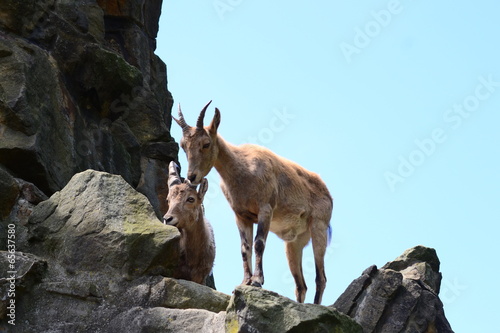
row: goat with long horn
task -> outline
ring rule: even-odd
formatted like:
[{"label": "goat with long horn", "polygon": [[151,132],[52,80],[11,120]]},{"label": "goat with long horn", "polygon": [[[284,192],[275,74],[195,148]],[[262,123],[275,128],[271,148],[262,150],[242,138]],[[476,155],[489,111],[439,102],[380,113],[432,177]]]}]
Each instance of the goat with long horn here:
[{"label": "goat with long horn", "polygon": [[[241,252],[243,261],[244,275],[243,284],[260,286],[264,283],[263,264],[263,255],[269,230],[285,241],[285,250],[291,272],[296,284],[295,294],[298,302],[304,302],[307,289],[302,270],[302,250],[311,239],[316,269],[316,292],[313,303],[320,304],[326,284],[326,277],[324,267],[324,257],[331,231],[330,222],[333,205],[333,200],[325,184],[317,174],[309,171],[297,164],[275,154],[266,148],[255,145],[234,146],[225,141],[217,132],[220,122],[220,111],[216,108],[214,117],[210,125],[203,127],[203,119],[208,103],[200,113],[196,128],[184,129],[180,145],[186,153],[188,161],[188,179],[194,184],[199,184],[214,166],[221,177],[222,190],[234,212],[241,239]],[[252,245],[255,249],[255,271],[252,270]],[[257,224],[257,235],[253,241],[253,224]]]}]

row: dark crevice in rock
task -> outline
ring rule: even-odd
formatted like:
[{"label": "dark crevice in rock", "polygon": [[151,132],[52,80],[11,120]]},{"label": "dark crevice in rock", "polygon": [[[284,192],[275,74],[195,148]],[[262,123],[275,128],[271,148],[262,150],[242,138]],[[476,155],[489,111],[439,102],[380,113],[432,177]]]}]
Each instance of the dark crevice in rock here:
[{"label": "dark crevice in rock", "polygon": [[14,176],[35,184],[46,194],[50,195],[54,192],[52,191],[48,181],[45,168],[41,161],[39,160],[35,151],[18,148],[14,148],[10,149],[0,149],[0,163],[9,169],[14,171]]}]

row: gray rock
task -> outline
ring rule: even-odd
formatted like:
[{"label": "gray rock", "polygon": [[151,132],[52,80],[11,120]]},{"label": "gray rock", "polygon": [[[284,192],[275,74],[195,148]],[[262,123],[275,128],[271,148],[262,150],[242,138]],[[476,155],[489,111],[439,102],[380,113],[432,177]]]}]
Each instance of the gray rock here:
[{"label": "gray rock", "polygon": [[361,327],[353,320],[341,313],[331,308],[319,305],[311,304],[301,304],[267,290],[248,286],[238,286],[235,290],[227,310],[226,321],[226,332],[347,332],[362,332]]},{"label": "gray rock", "polygon": [[217,314],[209,311],[196,309],[178,310],[180,309],[168,309],[159,307],[146,309],[137,307],[121,314],[113,320],[102,331],[112,333],[116,332],[129,333],[153,332],[172,333],[196,333],[200,332],[207,333],[224,333],[225,313],[221,312]]},{"label": "gray rock", "polygon": [[439,272],[440,262],[435,249],[429,248],[422,246],[417,246],[407,250],[399,257],[383,266],[382,269],[390,269],[398,271],[402,273],[404,277],[409,279],[418,280],[424,283],[436,293],[439,294],[442,277],[441,273]]},{"label": "gray rock", "polygon": [[0,35],[0,44],[10,53],[0,61],[0,71],[2,75],[0,79],[0,130],[2,138],[0,142],[0,162],[12,171],[16,177],[21,178],[34,184],[46,193],[62,188],[72,175],[74,164],[67,156],[71,156],[73,147],[71,134],[67,129],[70,125],[62,107],[63,96],[56,68],[47,55],[46,51],[35,45],[11,35]]},{"label": "gray rock", "polygon": [[198,284],[190,281],[167,278],[162,280],[162,286],[153,286],[152,291],[159,287],[167,292],[161,305],[168,308],[187,309],[202,309],[215,312],[225,311],[228,306],[230,300],[230,296],[215,290],[209,287]]},{"label": "gray rock", "polygon": [[435,250],[421,246],[417,246],[404,252],[401,256],[379,269],[375,266],[371,266],[362,273],[361,277],[355,279],[332,306],[334,308],[348,315],[361,325],[364,333],[375,332],[394,333],[399,332],[418,333],[437,332],[442,333],[453,332],[444,314],[443,305],[438,296],[441,277],[439,270],[439,260]]},{"label": "gray rock", "polygon": [[[2,274],[0,278],[0,319],[5,319],[10,311],[6,310],[11,298],[15,301],[19,299],[26,291],[31,289],[34,284],[39,282],[46,269],[47,263],[42,259],[30,254],[18,252],[0,251],[0,271]],[[16,286],[12,289],[12,283]]]},{"label": "gray rock", "polygon": [[34,254],[51,258],[55,261],[62,264],[67,271],[75,274],[80,271],[89,272],[109,272],[131,278],[150,273],[160,274],[170,276],[177,265],[179,233],[176,228],[164,225],[157,218],[146,197],[136,191],[120,176],[89,170],[74,176],[63,190],[54,194],[50,199],[38,205],[29,219],[29,246],[25,249]]}]

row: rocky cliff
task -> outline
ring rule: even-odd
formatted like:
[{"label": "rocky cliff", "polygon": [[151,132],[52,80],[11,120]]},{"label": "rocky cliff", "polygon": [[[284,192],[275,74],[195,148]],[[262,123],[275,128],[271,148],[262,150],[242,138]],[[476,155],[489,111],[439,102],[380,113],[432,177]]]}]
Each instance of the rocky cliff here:
[{"label": "rocky cliff", "polygon": [[0,9],[0,251],[0,331],[15,332],[368,332],[452,332],[438,296],[440,283],[439,260],[434,250],[417,246],[378,270],[375,266],[367,269],[332,306],[300,304],[267,290],[245,286],[237,287],[230,296],[207,287],[170,277],[178,264],[179,234],[176,228],[163,225],[158,218],[165,209],[167,165],[177,158],[178,147],[169,134],[172,99],[167,89],[165,64],[154,54],[161,0],[1,0]]},{"label": "rocky cliff", "polygon": [[14,210],[18,212],[29,205],[12,209],[23,185],[29,182],[48,196],[63,188],[74,174],[89,168],[119,174],[135,188],[146,195],[159,215],[165,207],[167,163],[176,158],[178,147],[169,134],[172,99],[167,89],[166,66],[154,53],[162,1],[129,0],[99,1],[87,0],[66,1],[62,0],[1,0],[0,8],[0,184],[4,197],[0,208],[0,218],[5,219]]}]

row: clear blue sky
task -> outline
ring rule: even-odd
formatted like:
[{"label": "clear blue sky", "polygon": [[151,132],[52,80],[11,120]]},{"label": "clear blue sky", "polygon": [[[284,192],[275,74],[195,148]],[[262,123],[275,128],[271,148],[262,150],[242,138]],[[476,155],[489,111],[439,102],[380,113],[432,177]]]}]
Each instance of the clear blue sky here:
[{"label": "clear blue sky", "polygon": [[[330,305],[363,270],[373,264],[381,266],[411,247],[419,244],[436,248],[442,264],[443,281],[441,295],[447,316],[455,332],[490,332],[497,316],[499,292],[494,281],[499,276],[498,241],[500,217],[499,131],[500,117],[500,3],[493,1],[466,2],[452,1],[326,1],[308,2],[221,0],[183,2],[164,0],[157,53],[167,63],[169,86],[176,105],[180,102],[189,124],[194,124],[201,108],[208,100],[214,100],[206,119],[211,119],[215,105],[221,110],[222,120],[219,131],[225,139],[235,144],[249,142],[261,144],[321,175],[334,197],[333,241],[325,257],[328,281],[322,304]],[[214,271],[218,290],[230,294],[243,277],[238,233],[232,212],[220,190],[218,173],[214,169],[209,176],[210,188],[206,198],[206,213],[215,230],[217,253]],[[265,287],[294,299],[294,285],[286,261],[283,242],[270,233],[264,257]],[[304,271],[309,289],[306,300],[312,303],[315,286],[311,245],[305,248]],[[181,130],[175,125],[171,134],[179,141]],[[186,157],[181,151],[180,162],[186,171]]]}]

